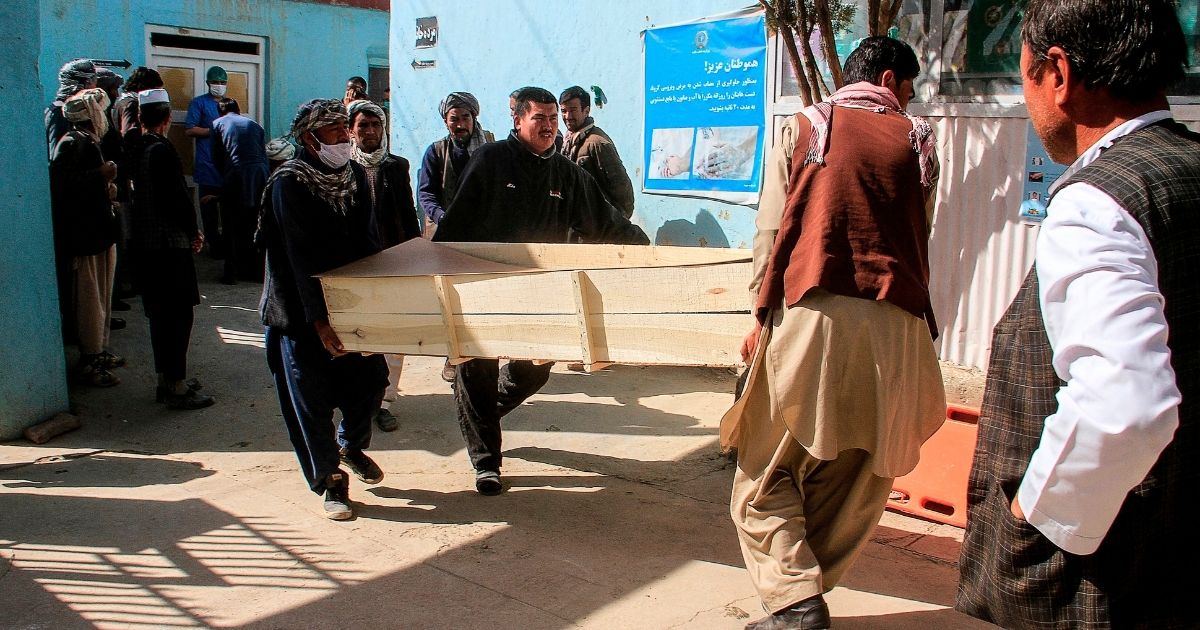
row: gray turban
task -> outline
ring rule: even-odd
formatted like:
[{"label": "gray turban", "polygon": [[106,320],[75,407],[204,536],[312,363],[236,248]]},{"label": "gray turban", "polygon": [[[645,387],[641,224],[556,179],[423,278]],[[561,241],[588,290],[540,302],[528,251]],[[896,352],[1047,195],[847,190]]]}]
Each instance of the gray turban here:
[{"label": "gray turban", "polygon": [[333,124],[347,124],[348,118],[346,109],[342,101],[331,99],[313,99],[303,104],[299,107],[291,127],[291,133],[292,137],[299,139],[303,134]]},{"label": "gray turban", "polygon": [[376,117],[386,124],[387,117],[383,109],[377,104],[371,101],[363,99],[359,99],[351,103],[348,108],[348,117],[351,121],[357,113],[364,112]]},{"label": "gray turban", "polygon": [[470,92],[452,92],[439,103],[439,112],[443,120],[451,109],[460,108],[468,109],[474,117],[478,118],[480,111],[479,101]]},{"label": "gray turban", "polygon": [[77,92],[88,87],[90,83],[96,80],[96,69],[93,63],[87,59],[80,58],[68,62],[61,67],[58,74],[59,88],[56,94],[56,100],[64,101]]}]

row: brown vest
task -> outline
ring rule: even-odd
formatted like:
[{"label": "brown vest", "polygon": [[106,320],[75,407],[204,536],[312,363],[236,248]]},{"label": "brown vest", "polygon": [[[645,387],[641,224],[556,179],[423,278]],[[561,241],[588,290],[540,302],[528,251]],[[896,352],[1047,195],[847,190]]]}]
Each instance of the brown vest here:
[{"label": "brown vest", "polygon": [[884,300],[928,322],[931,334],[936,338],[936,328],[929,297],[928,230],[918,154],[911,144],[912,123],[902,115],[834,106],[825,164],[805,163],[811,124],[803,115],[797,114],[797,140],[789,182],[789,194],[755,308],[760,318],[771,308],[796,305],[812,288],[819,287],[833,294],[872,300]]}]

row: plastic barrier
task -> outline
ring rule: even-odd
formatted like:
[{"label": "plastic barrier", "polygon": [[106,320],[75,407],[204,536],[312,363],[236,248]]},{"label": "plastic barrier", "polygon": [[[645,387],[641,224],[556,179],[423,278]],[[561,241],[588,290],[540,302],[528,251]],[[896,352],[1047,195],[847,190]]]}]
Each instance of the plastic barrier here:
[{"label": "plastic barrier", "polygon": [[976,443],[979,409],[950,405],[947,409],[947,422],[922,446],[920,462],[910,474],[895,479],[887,507],[927,519],[960,527],[966,526],[966,499],[968,479]]}]

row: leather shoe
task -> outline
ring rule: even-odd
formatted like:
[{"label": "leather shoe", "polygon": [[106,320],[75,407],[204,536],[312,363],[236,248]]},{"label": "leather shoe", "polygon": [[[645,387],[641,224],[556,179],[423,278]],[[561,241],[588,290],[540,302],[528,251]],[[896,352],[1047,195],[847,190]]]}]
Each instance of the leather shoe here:
[{"label": "leather shoe", "polygon": [[797,603],[783,610],[746,625],[745,630],[828,630],[831,626],[831,620],[828,607],[822,596],[818,595]]}]

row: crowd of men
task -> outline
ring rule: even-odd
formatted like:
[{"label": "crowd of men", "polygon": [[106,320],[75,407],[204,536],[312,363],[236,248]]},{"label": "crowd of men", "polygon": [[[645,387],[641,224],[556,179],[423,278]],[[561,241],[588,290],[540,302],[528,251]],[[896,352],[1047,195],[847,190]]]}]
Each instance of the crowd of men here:
[{"label": "crowd of men", "polygon": [[[1200,377],[1196,268],[1200,255],[1200,137],[1173,120],[1165,94],[1188,65],[1188,46],[1170,0],[1029,0],[1024,19],[1021,75],[1031,122],[1054,160],[1071,166],[1053,190],[1032,271],[995,330],[970,489],[957,607],[1007,628],[1195,628],[1198,617],[1187,598],[1196,588],[1195,485],[1200,480],[1195,403]],[[138,68],[117,98],[120,79],[78,59],[60,70],[60,90],[46,114],[60,288],[82,356],[76,375],[93,386],[115,385],[122,360],[106,347],[120,242],[131,255],[133,283],[143,296],[159,379],[157,398],[173,408],[194,409],[213,404],[185,370],[192,309],[199,301],[193,257],[219,229],[225,280],[261,279],[267,362],[302,473],[331,520],[352,518],[349,477],[378,484],[385,472],[366,454],[374,425],[393,431],[398,423],[382,406],[395,397],[402,358],[348,353],[331,327],[317,274],[422,235],[437,241],[649,244],[646,234],[632,222],[634,190],[612,142],[590,116],[591,95],[575,86],[556,96],[539,86],[510,93],[511,132],[499,142],[479,125],[480,103],[470,92],[451,92],[437,107],[448,133],[424,151],[415,194],[407,160],[388,151],[388,112],[366,96],[366,81],[353,76],[343,99],[314,99],[299,106],[287,140],[271,140],[223,94],[228,76],[219,66],[208,70],[209,92],[193,100],[185,126],[195,143],[200,222],[176,151],[167,138],[171,102],[154,70]],[[744,341],[745,385],[721,424],[721,442],[738,453],[730,510],[747,567],[768,615],[746,626],[754,630],[830,628],[832,621],[823,595],[836,585],[866,543],[883,510],[894,478],[910,472],[946,412],[929,288],[928,244],[940,167],[931,125],[906,111],[921,67],[912,48],[887,36],[864,39],[844,63],[845,88],[788,120],[767,163],[754,243],[753,326]],[[501,419],[548,382],[551,366],[541,362],[475,359],[445,368],[480,495],[503,493]]]}]

